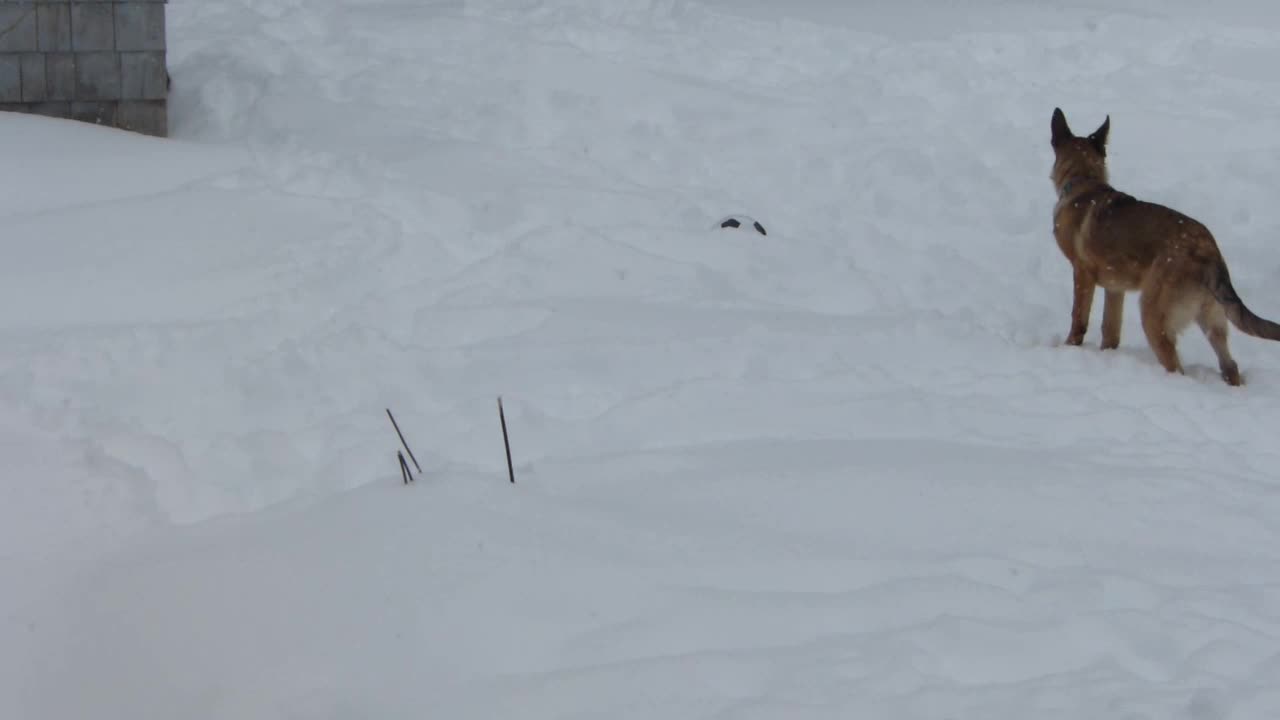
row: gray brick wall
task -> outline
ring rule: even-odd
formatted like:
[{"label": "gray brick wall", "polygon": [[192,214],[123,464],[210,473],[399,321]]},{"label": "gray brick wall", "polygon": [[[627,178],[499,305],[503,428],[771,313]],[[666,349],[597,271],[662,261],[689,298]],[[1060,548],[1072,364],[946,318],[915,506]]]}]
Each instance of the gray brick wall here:
[{"label": "gray brick wall", "polygon": [[18,111],[78,119],[163,136],[167,134],[168,77],[166,63],[165,0],[0,0],[0,111]]}]

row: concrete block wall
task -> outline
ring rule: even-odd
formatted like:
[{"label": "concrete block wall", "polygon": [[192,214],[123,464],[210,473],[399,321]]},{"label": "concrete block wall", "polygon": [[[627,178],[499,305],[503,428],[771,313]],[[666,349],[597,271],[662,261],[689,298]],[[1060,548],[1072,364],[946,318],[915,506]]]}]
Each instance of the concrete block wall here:
[{"label": "concrete block wall", "polygon": [[167,100],[169,83],[166,63],[165,0],[0,0],[0,110],[36,113],[103,124],[160,136],[167,136]]}]

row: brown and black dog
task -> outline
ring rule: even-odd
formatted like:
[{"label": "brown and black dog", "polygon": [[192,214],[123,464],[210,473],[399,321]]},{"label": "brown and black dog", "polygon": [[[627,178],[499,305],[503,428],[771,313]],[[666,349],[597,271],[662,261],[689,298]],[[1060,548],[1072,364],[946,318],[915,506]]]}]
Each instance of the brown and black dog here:
[{"label": "brown and black dog", "polygon": [[1125,291],[1139,291],[1142,326],[1151,347],[1163,367],[1170,372],[1183,372],[1175,344],[1177,335],[1193,321],[1199,325],[1217,355],[1223,379],[1230,385],[1241,385],[1240,371],[1228,348],[1228,321],[1250,336],[1280,341],[1280,325],[1251,313],[1234,290],[1225,262],[1210,231],[1203,224],[1170,208],[1138,200],[1109,186],[1105,151],[1110,127],[1109,115],[1097,131],[1086,137],[1074,136],[1061,109],[1055,108],[1051,122],[1051,143],[1056,158],[1050,177],[1059,196],[1054,211],[1054,234],[1058,245],[1074,270],[1074,293],[1067,344],[1080,345],[1085,337],[1096,286],[1105,289],[1101,347],[1108,350],[1119,346]]}]

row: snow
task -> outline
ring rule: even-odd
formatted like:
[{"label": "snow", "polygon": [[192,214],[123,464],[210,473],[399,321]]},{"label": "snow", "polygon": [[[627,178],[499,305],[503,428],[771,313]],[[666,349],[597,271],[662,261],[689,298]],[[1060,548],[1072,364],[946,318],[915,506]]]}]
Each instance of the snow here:
[{"label": "snow", "polygon": [[[1120,350],[1098,351],[1099,305],[1084,349],[1060,346],[1069,322],[1071,272],[1051,239],[1049,115],[1059,105],[1081,132],[1111,116],[1111,178],[1123,190],[1188,211],[1216,232],[1241,295],[1259,315],[1280,318],[1277,98],[1280,12],[1262,2],[905,2],[862,8],[827,0],[464,0],[173,0],[169,10],[172,139],[160,140],[70,122],[0,113],[0,152],[12,166],[0,190],[0,718],[783,718],[1259,720],[1280,714],[1280,448],[1280,347],[1232,333],[1247,386],[1227,388],[1203,337],[1183,336],[1184,378],[1166,375],[1145,345],[1131,297]],[[402,486],[389,406],[426,472]],[[494,399],[504,397],[518,484],[509,485]],[[760,219],[769,235],[715,228],[727,214]]]}]

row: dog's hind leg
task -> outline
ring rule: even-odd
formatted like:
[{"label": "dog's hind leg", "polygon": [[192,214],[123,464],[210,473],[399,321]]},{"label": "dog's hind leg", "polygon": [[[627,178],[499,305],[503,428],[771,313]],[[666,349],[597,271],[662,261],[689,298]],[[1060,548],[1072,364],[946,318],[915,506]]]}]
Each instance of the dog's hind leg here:
[{"label": "dog's hind leg", "polygon": [[1150,346],[1162,366],[1170,373],[1183,373],[1176,347],[1175,341],[1179,328],[1175,327],[1166,300],[1162,296],[1167,289],[1159,286],[1151,287],[1149,282],[1147,287],[1143,289],[1140,300],[1142,325]]},{"label": "dog's hind leg", "polygon": [[1208,340],[1218,359],[1222,377],[1227,384],[1238,387],[1242,382],[1237,363],[1231,356],[1228,346],[1228,322],[1223,307],[1215,301],[1209,299],[1202,308],[1197,319],[1198,324]]}]

